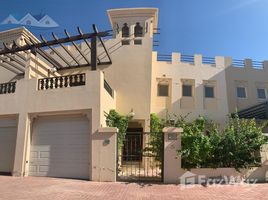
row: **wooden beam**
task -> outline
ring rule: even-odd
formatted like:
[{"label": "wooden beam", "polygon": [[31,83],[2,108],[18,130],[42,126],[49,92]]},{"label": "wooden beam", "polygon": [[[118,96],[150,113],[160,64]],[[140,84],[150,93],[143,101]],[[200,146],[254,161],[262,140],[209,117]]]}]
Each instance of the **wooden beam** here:
[{"label": "wooden beam", "polygon": [[9,71],[14,73],[18,75],[20,74],[22,74],[11,67],[7,64],[2,62],[0,62],[0,66],[8,70]]},{"label": "wooden beam", "polygon": [[[67,52],[67,53],[79,66],[80,64],[76,57],[68,50],[66,46],[65,46],[61,43],[58,44]],[[56,40],[58,40],[58,38],[53,32],[52,34],[53,38]]]},{"label": "wooden beam", "polygon": [[[91,46],[86,38],[85,40],[84,38],[84,41],[87,45],[90,50],[91,50]],[[77,27],[78,31],[79,34],[82,35],[83,35],[83,33],[81,29],[79,28],[81,27]],[[97,58],[99,63],[101,62],[99,58]]]},{"label": "wooden beam", "polygon": [[27,65],[13,56],[12,55],[6,54],[5,56],[9,58],[10,58],[11,62],[13,60],[14,61],[24,68],[25,68],[25,65]]},{"label": "wooden beam", "polygon": [[[57,45],[74,41],[80,40],[87,39],[91,38],[97,34],[93,33],[86,33],[88,34],[78,35],[72,36],[68,38],[64,38],[52,40],[47,42],[43,42],[30,45],[26,45],[11,49],[4,49],[0,51],[0,55],[22,51],[31,50],[33,47],[38,48],[46,47],[50,45]],[[105,31],[103,32],[99,32],[98,35],[100,37],[105,37],[110,35],[109,31]]]},{"label": "wooden beam", "polygon": [[96,70],[97,68],[97,36],[95,36],[91,38],[91,68],[92,66],[91,70]]},{"label": "wooden beam", "polygon": [[[52,46],[49,45],[48,47],[58,56],[61,60],[67,64],[67,66],[71,66],[72,65],[68,62],[70,61],[66,61],[68,60],[60,54],[59,51]],[[47,41],[41,34],[40,37],[42,41],[47,42]]]},{"label": "wooden beam", "polygon": [[18,66],[10,61],[9,61],[1,56],[0,55],[0,60],[1,60],[6,63],[13,67],[14,68],[22,72],[23,74],[24,72],[25,71]]},{"label": "wooden beam", "polygon": [[[57,71],[61,71],[71,69],[75,69],[87,67],[91,67],[91,63],[90,65],[88,64],[82,64],[78,66],[78,65],[71,66],[62,68],[57,70]],[[101,66],[104,65],[108,65],[112,63],[109,62],[104,62],[97,64]]]},{"label": "wooden beam", "polygon": [[[75,42],[71,41],[73,42],[71,42],[76,49],[82,56],[87,63],[90,64],[90,62],[85,55],[80,49]],[[66,35],[66,36],[70,38],[70,36],[66,29],[64,31]]]},{"label": "wooden beam", "polygon": [[[12,48],[8,48],[6,44],[4,42],[3,45],[6,50],[10,50],[15,48],[15,49],[19,47],[21,47],[15,42],[17,41],[13,40],[13,44]],[[14,54],[21,58],[23,61],[26,61],[26,58],[24,56],[17,52],[14,52]]]},{"label": "wooden beam", "polygon": [[94,31],[97,35],[97,36],[99,39],[107,55],[107,57],[108,57],[110,62],[112,63],[112,60],[110,55],[101,37],[98,36],[98,33],[99,33],[97,28],[95,24],[93,24],[93,29]]},{"label": "wooden beam", "polygon": [[[63,68],[63,66],[53,58],[49,55],[50,54],[40,48],[37,47],[36,50],[37,53],[39,54],[50,63],[54,66],[52,67],[56,67],[57,69],[62,68]],[[32,45],[25,39],[24,39],[27,45]],[[34,42],[30,37],[30,41],[33,45],[34,43]]]}]

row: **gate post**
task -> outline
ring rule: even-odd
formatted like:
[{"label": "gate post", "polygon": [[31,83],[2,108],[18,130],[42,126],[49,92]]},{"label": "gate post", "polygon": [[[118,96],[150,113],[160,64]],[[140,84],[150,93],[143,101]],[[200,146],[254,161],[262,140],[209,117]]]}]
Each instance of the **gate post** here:
[{"label": "gate post", "polygon": [[113,127],[108,127],[104,128],[99,128],[97,132],[93,135],[93,139],[92,144],[93,144],[92,151],[92,157],[93,161],[92,170],[92,181],[107,182],[116,182],[117,172],[117,135],[118,129]]},{"label": "gate post", "polygon": [[163,166],[164,170],[163,175],[163,182],[166,183],[178,183],[179,179],[178,175],[181,169],[181,157],[178,155],[177,150],[181,149],[181,134],[184,130],[182,128],[170,127],[166,127],[163,129],[164,139],[164,155]]}]

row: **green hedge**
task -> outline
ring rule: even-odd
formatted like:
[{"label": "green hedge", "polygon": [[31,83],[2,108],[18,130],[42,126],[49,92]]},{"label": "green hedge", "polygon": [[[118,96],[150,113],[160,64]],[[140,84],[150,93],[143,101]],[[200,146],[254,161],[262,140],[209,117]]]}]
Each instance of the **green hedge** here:
[{"label": "green hedge", "polygon": [[264,125],[260,126],[257,125],[254,119],[246,120],[248,119],[239,119],[237,114],[232,117],[230,117],[226,125],[222,131],[213,122],[209,121],[202,117],[200,117],[189,124],[186,121],[179,119],[176,124],[184,129],[182,136],[182,149],[178,151],[182,158],[182,167],[186,169],[197,168],[216,168],[229,167],[234,168],[237,170],[248,168],[261,165],[260,148],[268,141],[262,133],[262,129]]}]

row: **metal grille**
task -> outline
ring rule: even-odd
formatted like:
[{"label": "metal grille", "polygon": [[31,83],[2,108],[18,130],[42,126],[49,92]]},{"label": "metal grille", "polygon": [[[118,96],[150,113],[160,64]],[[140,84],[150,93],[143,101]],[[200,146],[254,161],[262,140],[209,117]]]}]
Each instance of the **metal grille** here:
[{"label": "metal grille", "polygon": [[150,134],[152,133],[134,132],[127,132],[123,147],[120,149],[118,149],[118,175],[117,179],[120,181],[138,181],[161,182],[162,180],[163,164],[162,166],[163,154],[163,133],[156,133]]}]

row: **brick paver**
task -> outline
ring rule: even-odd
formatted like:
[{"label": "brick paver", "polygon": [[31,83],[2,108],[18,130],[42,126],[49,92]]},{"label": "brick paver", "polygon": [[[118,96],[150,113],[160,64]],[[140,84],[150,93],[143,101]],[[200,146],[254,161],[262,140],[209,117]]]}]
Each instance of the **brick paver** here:
[{"label": "brick paver", "polygon": [[188,200],[228,200],[248,200],[252,199],[257,200],[268,200],[268,184],[259,184],[248,186],[232,186],[228,185],[215,187],[211,186],[205,187],[201,186],[197,187],[186,188],[182,186],[176,185],[147,184],[127,183],[102,183],[77,180],[63,179],[27,177],[23,178],[3,176],[0,176],[0,200],[53,200],[83,200],[87,199],[98,200],[98,199],[105,200],[115,200],[124,199],[129,200],[133,199],[144,200],[165,199]]}]

